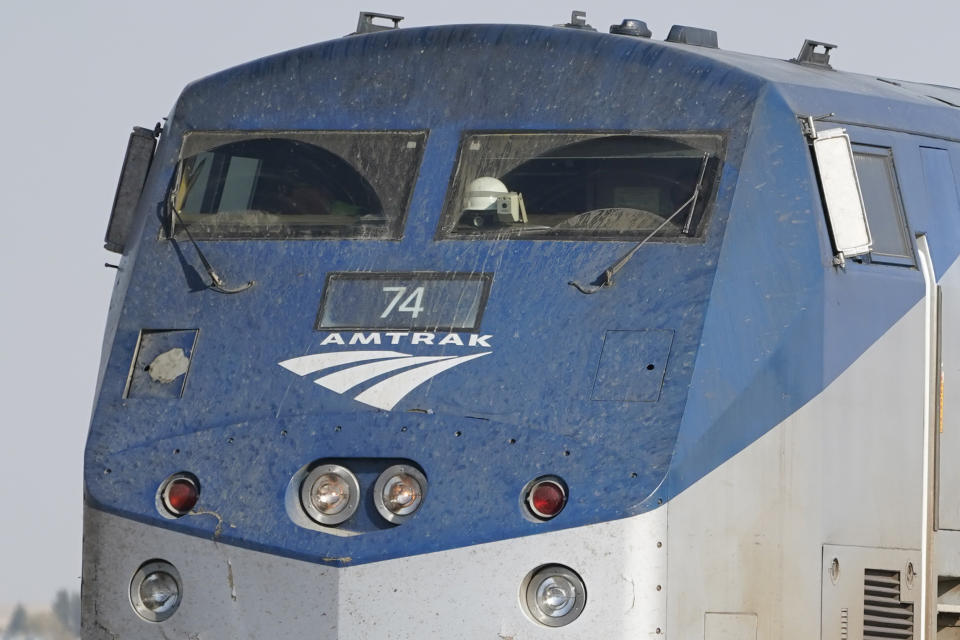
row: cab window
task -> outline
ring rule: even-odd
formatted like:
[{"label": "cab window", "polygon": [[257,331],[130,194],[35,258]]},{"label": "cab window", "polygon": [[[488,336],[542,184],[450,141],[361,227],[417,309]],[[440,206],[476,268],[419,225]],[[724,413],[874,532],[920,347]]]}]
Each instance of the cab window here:
[{"label": "cab window", "polygon": [[399,238],[422,156],[426,132],[193,132],[186,135],[170,199],[171,223],[175,231],[185,227],[193,237],[204,239],[262,238]]},{"label": "cab window", "polygon": [[657,238],[697,235],[703,228],[720,168],[722,137],[709,134],[629,134],[532,132],[520,133],[474,133],[464,135],[445,207],[439,235],[443,237],[522,237],[526,239],[630,239],[657,230]]}]

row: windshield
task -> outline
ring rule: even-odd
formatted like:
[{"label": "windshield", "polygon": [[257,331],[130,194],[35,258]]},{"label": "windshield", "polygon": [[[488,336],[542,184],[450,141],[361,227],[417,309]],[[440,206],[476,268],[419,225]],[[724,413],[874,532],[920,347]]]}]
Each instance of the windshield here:
[{"label": "windshield", "polygon": [[192,132],[185,137],[171,200],[174,213],[173,227],[186,226],[195,238],[216,239],[243,238],[311,238],[316,237],[399,238],[426,140],[426,132]]},{"label": "windshield", "polygon": [[[656,236],[695,235],[700,232],[719,169],[722,139],[719,135],[698,134],[505,133],[471,133],[464,137],[444,212],[440,236],[451,237],[472,236],[617,239],[641,236],[671,219]],[[686,210],[670,218],[687,203]]]}]

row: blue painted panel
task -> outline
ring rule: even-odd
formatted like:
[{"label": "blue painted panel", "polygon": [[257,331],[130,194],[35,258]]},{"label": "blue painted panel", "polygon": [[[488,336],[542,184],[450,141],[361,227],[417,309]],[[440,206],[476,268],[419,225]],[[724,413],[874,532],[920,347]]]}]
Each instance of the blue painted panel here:
[{"label": "blue painted panel", "polygon": [[758,105],[724,241],[687,404],[668,478],[661,489],[663,500],[669,499],[748,445],[799,408],[824,387],[823,278],[830,267],[831,252],[809,151],[794,114],[775,93]]},{"label": "blue painted panel", "polygon": [[958,199],[956,178],[947,149],[921,146],[920,151],[924,182],[927,198],[928,215],[943,222],[937,225],[937,232],[928,237],[935,266],[939,276],[953,263],[960,243],[960,203]]},{"label": "blue painted panel", "polygon": [[665,330],[646,330],[642,331],[609,331],[605,334],[602,353],[593,390],[593,400],[637,402],[655,402],[659,399],[665,370],[673,339],[673,332]]}]

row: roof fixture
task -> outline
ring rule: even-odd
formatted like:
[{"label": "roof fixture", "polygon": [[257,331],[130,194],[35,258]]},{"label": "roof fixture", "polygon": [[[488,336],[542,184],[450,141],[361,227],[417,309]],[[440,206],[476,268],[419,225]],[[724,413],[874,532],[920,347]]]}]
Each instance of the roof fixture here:
[{"label": "roof fixture", "polygon": [[574,10],[571,15],[570,23],[555,25],[554,26],[590,31],[596,31],[596,29],[590,25],[586,23],[586,11]]},{"label": "roof fixture", "polygon": [[[399,23],[405,18],[402,16],[373,12],[360,12],[356,31],[352,35],[364,34],[390,30],[399,28]],[[388,25],[383,25],[374,23],[374,18],[378,18],[392,21],[392,26]]]},{"label": "roof fixture", "polygon": [[701,28],[679,25],[673,25],[666,39],[667,42],[671,42],[716,49],[718,48],[718,39],[717,32],[713,30]]},{"label": "roof fixture", "polygon": [[[790,61],[795,63],[831,69],[833,68],[829,63],[831,50],[837,47],[837,45],[806,39],[798,56]],[[817,47],[823,47],[823,52],[817,52]]]},{"label": "roof fixture", "polygon": [[644,21],[627,18],[622,21],[620,25],[611,25],[609,31],[612,34],[648,38],[652,37],[652,32]]}]

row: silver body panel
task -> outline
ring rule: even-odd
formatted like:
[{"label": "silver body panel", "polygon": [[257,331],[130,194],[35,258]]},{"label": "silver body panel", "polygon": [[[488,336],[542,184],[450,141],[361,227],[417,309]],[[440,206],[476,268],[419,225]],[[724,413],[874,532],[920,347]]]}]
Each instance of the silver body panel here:
[{"label": "silver body panel", "polygon": [[[666,539],[666,510],[662,508],[637,517],[602,524],[353,567],[336,568],[238,548],[145,525],[89,508],[85,510],[83,603],[85,639],[140,638],[195,638],[209,640],[334,638],[362,640],[377,638],[501,638],[561,640],[591,636],[607,638],[655,637],[666,625],[666,548],[656,544]],[[582,616],[565,628],[551,629],[530,620],[520,606],[521,581],[533,568],[549,563],[561,563],[575,569],[587,584],[587,604]],[[141,562],[160,557],[175,565],[183,578],[183,601],[176,614],[163,623],[150,623],[139,618],[130,604],[129,583]]]},{"label": "silver body panel", "polygon": [[938,433],[939,440],[938,479],[938,525],[939,529],[960,530],[960,501],[956,497],[960,481],[960,438],[960,332],[953,329],[960,326],[960,268],[951,268],[941,279],[941,332],[942,402]]}]

